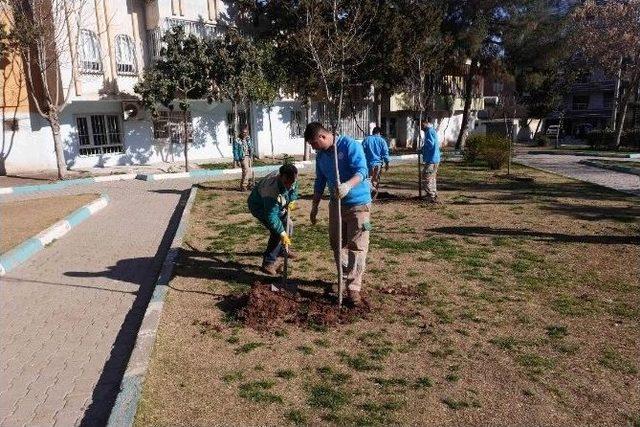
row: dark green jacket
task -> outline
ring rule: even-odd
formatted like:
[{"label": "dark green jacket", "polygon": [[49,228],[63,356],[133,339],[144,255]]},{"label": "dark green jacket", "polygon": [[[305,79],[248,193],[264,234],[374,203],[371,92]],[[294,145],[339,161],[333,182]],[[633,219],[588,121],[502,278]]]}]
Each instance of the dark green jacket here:
[{"label": "dark green jacket", "polygon": [[297,181],[288,191],[280,181],[278,177],[278,172],[274,171],[269,174],[257,182],[248,198],[248,206],[251,213],[273,233],[280,234],[285,230],[285,224],[281,221],[281,216],[290,203],[298,198],[298,186]]}]

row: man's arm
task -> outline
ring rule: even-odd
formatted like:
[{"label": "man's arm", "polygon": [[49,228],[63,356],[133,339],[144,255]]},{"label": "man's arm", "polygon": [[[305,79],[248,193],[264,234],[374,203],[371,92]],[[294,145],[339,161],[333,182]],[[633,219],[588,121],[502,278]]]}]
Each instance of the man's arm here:
[{"label": "man's arm", "polygon": [[383,138],[381,138],[382,144],[382,156],[383,160],[388,167],[388,165],[390,160],[389,149],[387,141]]},{"label": "man's arm", "polygon": [[280,212],[281,208],[276,199],[269,197],[262,197],[263,205],[263,211],[265,214],[265,221],[270,231],[280,235],[284,230],[285,232],[285,227],[280,218]]},{"label": "man's arm", "polygon": [[360,144],[354,142],[349,144],[347,153],[349,170],[353,175],[349,179],[338,186],[338,196],[340,199],[344,198],[353,187],[366,180],[368,173],[367,163],[363,148]]}]

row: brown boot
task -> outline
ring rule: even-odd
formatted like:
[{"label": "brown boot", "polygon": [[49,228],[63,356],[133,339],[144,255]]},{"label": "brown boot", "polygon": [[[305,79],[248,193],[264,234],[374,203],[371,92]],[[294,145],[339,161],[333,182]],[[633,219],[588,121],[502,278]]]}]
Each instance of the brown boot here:
[{"label": "brown boot", "polygon": [[363,301],[361,296],[360,291],[354,290],[348,290],[348,301],[355,307],[360,307],[363,305]]},{"label": "brown boot", "polygon": [[[295,260],[299,258],[299,255],[295,252],[290,249],[289,248],[288,255],[288,259],[291,260]],[[280,256],[280,257],[284,257],[284,251],[283,251]]]},{"label": "brown boot", "polygon": [[260,269],[260,271],[268,275],[274,276],[278,275],[275,263],[263,263],[263,264]]}]

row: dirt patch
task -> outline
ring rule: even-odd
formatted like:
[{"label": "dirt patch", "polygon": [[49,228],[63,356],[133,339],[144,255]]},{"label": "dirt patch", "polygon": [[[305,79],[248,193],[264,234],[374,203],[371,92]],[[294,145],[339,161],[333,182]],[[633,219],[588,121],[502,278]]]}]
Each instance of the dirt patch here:
[{"label": "dirt patch", "polygon": [[334,300],[326,296],[314,293],[308,293],[304,296],[295,295],[284,291],[273,291],[271,285],[257,282],[252,287],[249,293],[239,297],[236,306],[238,317],[246,326],[262,331],[275,329],[286,323],[304,327],[311,326],[321,326],[326,327],[350,323],[357,319],[365,318],[370,310],[368,301],[361,307],[353,307],[345,306],[340,309]]},{"label": "dirt patch", "polygon": [[97,194],[83,194],[81,195],[72,195],[44,198],[40,198],[21,201],[0,203],[0,253],[3,253],[42,231],[81,207],[98,198]]}]

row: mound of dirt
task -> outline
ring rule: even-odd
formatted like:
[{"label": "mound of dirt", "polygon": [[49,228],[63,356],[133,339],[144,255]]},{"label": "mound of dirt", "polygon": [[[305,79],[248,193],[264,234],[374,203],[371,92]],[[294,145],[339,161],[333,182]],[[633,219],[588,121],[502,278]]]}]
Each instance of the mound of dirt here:
[{"label": "mound of dirt", "polygon": [[352,307],[344,306],[340,310],[335,300],[320,294],[308,293],[303,296],[299,296],[286,292],[280,291],[276,292],[271,290],[271,285],[256,282],[252,287],[250,292],[239,300],[238,313],[238,318],[247,326],[257,330],[267,330],[276,328],[284,323],[294,324],[302,327],[311,326],[322,326],[326,327],[349,323],[366,316],[370,311],[369,303],[365,300],[362,307]]}]

